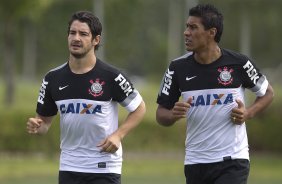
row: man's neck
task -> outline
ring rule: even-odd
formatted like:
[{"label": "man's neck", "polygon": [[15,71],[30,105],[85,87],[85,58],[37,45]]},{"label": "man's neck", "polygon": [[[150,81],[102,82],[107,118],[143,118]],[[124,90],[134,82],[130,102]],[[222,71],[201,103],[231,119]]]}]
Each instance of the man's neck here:
[{"label": "man's neck", "polygon": [[200,51],[196,52],[195,51],[194,57],[197,62],[201,64],[210,64],[214,62],[215,61],[220,58],[221,54],[222,56],[221,50],[218,46],[217,44],[216,46],[208,47]]},{"label": "man's neck", "polygon": [[96,63],[96,56],[91,54],[91,55],[80,58],[75,58],[74,56],[70,55],[69,61],[69,65],[72,72],[76,74],[83,74],[89,72],[91,70],[92,70]]}]

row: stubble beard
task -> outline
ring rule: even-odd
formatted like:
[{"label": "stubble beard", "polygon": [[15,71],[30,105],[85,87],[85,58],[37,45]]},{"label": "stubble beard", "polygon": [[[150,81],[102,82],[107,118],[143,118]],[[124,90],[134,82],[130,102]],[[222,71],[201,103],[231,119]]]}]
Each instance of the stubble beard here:
[{"label": "stubble beard", "polygon": [[91,49],[87,50],[85,50],[82,52],[81,53],[71,52],[69,53],[76,59],[80,59],[84,57],[89,53]]},{"label": "stubble beard", "polygon": [[80,53],[82,54],[78,53],[72,53],[71,51],[71,55],[76,59],[80,59],[82,58],[87,54],[85,53]]}]

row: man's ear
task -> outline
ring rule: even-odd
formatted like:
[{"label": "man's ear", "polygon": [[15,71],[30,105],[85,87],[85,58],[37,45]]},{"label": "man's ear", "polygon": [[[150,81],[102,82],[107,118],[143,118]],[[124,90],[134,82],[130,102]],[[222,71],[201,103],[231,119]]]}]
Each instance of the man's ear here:
[{"label": "man's ear", "polygon": [[214,39],[217,33],[217,29],[215,28],[211,28],[209,29],[210,37],[211,35]]},{"label": "man's ear", "polygon": [[93,46],[95,46],[99,44],[100,43],[101,35],[97,35],[97,37],[96,35],[92,42]]}]

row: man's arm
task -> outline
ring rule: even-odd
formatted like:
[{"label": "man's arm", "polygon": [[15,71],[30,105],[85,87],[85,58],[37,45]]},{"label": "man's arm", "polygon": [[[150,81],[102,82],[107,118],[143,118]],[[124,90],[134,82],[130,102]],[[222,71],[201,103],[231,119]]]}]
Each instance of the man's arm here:
[{"label": "man's arm", "polygon": [[146,111],[146,109],[144,101],[142,101],[135,111],[129,113],[127,117],[120,127],[112,134],[100,143],[97,147],[101,147],[101,152],[106,152],[113,153],[117,151],[120,145],[122,139],[132,130],[140,123],[144,116]]},{"label": "man's arm", "polygon": [[156,119],[159,124],[165,126],[169,126],[173,125],[176,121],[182,118],[186,118],[187,112],[190,109],[192,101],[192,97],[191,97],[189,98],[188,98],[187,102],[176,102],[173,108],[172,109],[168,109],[160,105],[158,105],[158,107],[156,111]]},{"label": "man's arm", "polygon": [[244,119],[250,119],[254,117],[258,114],[262,112],[264,110],[270,105],[272,101],[274,96],[274,92],[272,86],[269,84],[267,89],[265,95],[261,97],[257,97],[253,104],[249,107],[247,109],[246,118]]},{"label": "man's arm", "polygon": [[174,124],[179,118],[176,118],[173,114],[172,109],[168,109],[160,105],[158,105],[156,112],[156,119],[159,124],[163,126],[170,126]]},{"label": "man's arm", "polygon": [[48,116],[41,116],[37,114],[35,118],[29,118],[27,124],[27,132],[30,134],[43,135],[47,133],[51,125],[52,121],[52,120],[54,116],[46,117]]},{"label": "man's arm", "polygon": [[235,117],[235,121],[233,118],[233,122],[236,124],[241,124],[245,122],[245,121],[254,117],[258,114],[262,112],[264,110],[270,105],[272,101],[274,96],[274,92],[272,87],[269,83],[268,86],[268,87],[264,96],[258,97],[256,99],[252,105],[247,108],[245,108],[245,107],[241,101],[237,100],[238,106],[237,108],[232,109],[231,116],[231,118]]}]

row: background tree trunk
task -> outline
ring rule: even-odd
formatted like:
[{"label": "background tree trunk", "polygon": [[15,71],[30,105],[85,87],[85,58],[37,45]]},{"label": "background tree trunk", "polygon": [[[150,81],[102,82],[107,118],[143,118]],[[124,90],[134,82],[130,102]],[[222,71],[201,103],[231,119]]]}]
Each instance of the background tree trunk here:
[{"label": "background tree trunk", "polygon": [[[198,1],[199,0],[186,0],[185,3],[185,7],[181,2],[183,1],[177,0],[170,0],[169,12],[168,33],[168,60],[169,62],[173,59],[184,54],[185,51],[184,46],[184,38],[185,24],[188,17],[188,13],[190,8],[197,5]],[[184,11],[183,12],[183,7],[184,7]]]},{"label": "background tree trunk", "polygon": [[182,41],[184,37],[182,33],[184,33],[182,31],[184,27],[184,23],[182,21],[183,19],[182,14],[181,2],[178,0],[170,0],[169,3],[170,3],[169,8],[169,13],[168,32],[168,59],[166,59],[170,62],[173,59],[181,55],[182,53],[181,44],[182,46],[183,41]]},{"label": "background tree trunk", "polygon": [[96,56],[101,59],[104,60],[105,58],[105,53],[104,46],[106,35],[104,19],[104,0],[93,0],[93,11],[94,15],[96,15],[99,19],[102,25],[102,31],[100,47],[99,48],[97,52],[96,50]]},{"label": "background tree trunk", "polygon": [[23,46],[24,44],[23,53],[23,78],[27,80],[34,80],[35,78],[36,69],[37,49],[37,30],[32,22],[27,20],[24,25],[24,41]]},{"label": "background tree trunk", "polygon": [[250,20],[250,16],[246,9],[246,7],[242,7],[241,10],[240,23],[241,21],[240,29],[241,27],[240,34],[240,51],[241,53],[246,55],[250,57],[251,57],[251,31]]},{"label": "background tree trunk", "polygon": [[12,104],[14,100],[15,84],[14,78],[15,73],[14,72],[15,50],[14,34],[14,26],[13,21],[9,20],[7,20],[4,24],[4,39],[3,37],[4,43],[3,49],[4,59],[4,78],[5,90],[4,103],[8,106],[12,105]]}]

